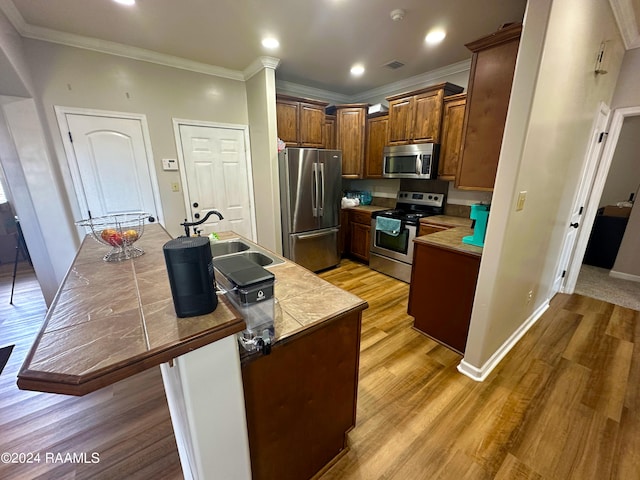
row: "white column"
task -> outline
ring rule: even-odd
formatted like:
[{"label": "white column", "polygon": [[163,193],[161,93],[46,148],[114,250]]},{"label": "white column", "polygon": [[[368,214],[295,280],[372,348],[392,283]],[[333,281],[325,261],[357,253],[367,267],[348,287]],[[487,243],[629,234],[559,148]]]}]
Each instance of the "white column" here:
[{"label": "white column", "polygon": [[175,359],[173,365],[161,364],[161,370],[167,398],[185,480],[251,480],[250,461],[241,371],[237,341],[234,335],[223,339],[190,352]]}]

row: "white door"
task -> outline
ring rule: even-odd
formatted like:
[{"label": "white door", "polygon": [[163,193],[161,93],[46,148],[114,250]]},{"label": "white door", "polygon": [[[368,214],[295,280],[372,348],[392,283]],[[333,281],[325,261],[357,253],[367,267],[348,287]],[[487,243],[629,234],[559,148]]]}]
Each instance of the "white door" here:
[{"label": "white door", "polygon": [[[591,193],[598,164],[606,136],[605,130],[608,122],[610,110],[603,102],[599,108],[591,133],[590,142],[583,166],[581,179],[572,209],[571,217],[568,222],[563,246],[556,275],[554,281],[552,295],[563,290],[564,284],[568,278],[567,274],[578,237],[583,225],[583,217],[588,199]],[[571,277],[577,279],[577,272]]]},{"label": "white door", "polygon": [[225,218],[220,221],[216,215],[210,216],[208,220],[197,228],[206,236],[210,233],[230,230],[250,239],[254,240],[254,216],[252,206],[252,181],[246,145],[245,129],[217,126],[192,125],[178,122],[178,137],[185,203],[190,222],[203,219],[210,210],[218,210]]},{"label": "white door", "polygon": [[80,207],[82,217],[97,217],[116,213],[137,212],[146,212],[157,219],[160,212],[154,194],[155,171],[152,171],[152,158],[141,120],[137,119],[62,112],[63,117],[60,125],[68,152],[69,162]]}]

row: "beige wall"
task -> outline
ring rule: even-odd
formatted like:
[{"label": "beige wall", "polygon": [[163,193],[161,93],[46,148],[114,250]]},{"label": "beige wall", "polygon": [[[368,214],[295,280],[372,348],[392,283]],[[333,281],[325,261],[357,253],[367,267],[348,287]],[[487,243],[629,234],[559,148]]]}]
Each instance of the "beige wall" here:
[{"label": "beige wall", "polygon": [[[613,268],[613,272],[636,277],[640,277],[640,257],[638,243],[640,236],[640,202],[637,197]],[[618,83],[612,103],[615,108],[640,106],[640,91],[638,79],[640,78],[640,48],[636,48],[625,53]],[[630,121],[640,117],[625,118],[625,125]]]},{"label": "beige wall", "polygon": [[[636,201],[632,209],[627,227],[611,273],[614,276],[640,281],[640,248],[638,247],[640,236],[640,202]],[[640,194],[640,188],[636,194]]]},{"label": "beige wall", "polygon": [[162,170],[161,158],[177,158],[172,118],[245,125],[248,123],[245,82],[217,77],[72,47],[34,40],[25,40],[25,53],[33,78],[35,97],[42,107],[53,148],[58,159],[75,218],[84,218],[78,207],[54,111],[54,106],[73,107],[144,114],[147,118],[164,217],[164,223],[170,234],[177,236],[183,232],[179,225],[185,218],[183,192],[171,192],[171,182],[180,182],[179,172]]},{"label": "beige wall", "polygon": [[640,78],[640,48],[636,48],[625,52],[617,86],[612,102],[611,108],[629,107],[640,106],[640,91],[638,78]]},{"label": "beige wall", "polygon": [[625,118],[620,134],[601,198],[598,206],[615,205],[619,202],[628,200],[630,194],[635,194],[640,184],[640,116],[631,117]]},{"label": "beige wall", "polygon": [[[549,299],[572,202],[587,146],[591,128],[600,101],[610,104],[623,54],[623,45],[607,0],[539,0],[528,4],[495,188],[464,362],[472,368],[481,369],[505,348],[505,344]],[[609,74],[596,76],[593,72],[595,57],[602,40],[611,40]],[[516,212],[514,206],[519,191],[528,191],[524,210]]]}]

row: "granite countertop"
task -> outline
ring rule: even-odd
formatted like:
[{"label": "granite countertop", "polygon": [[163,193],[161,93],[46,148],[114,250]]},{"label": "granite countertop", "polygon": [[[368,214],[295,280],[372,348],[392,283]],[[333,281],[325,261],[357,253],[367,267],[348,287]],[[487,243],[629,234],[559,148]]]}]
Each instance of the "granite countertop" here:
[{"label": "granite countertop", "polygon": [[[159,224],[146,225],[143,235],[136,244],[146,252],[137,258],[120,262],[103,262],[102,257],[109,249],[86,236],[72,265],[47,313],[44,324],[18,375],[18,386],[22,389],[77,395],[83,395],[162,363],[168,362],[178,356],[241,331],[246,327],[243,319],[223,295],[218,296],[219,302],[215,312],[197,317],[178,318],[175,314],[162,247],[171,237]],[[276,341],[281,341],[325,321],[350,311],[365,309],[368,305],[365,301],[328,283],[309,271],[289,261],[269,269],[276,275]],[[240,237],[232,232],[220,233],[221,239]]]},{"label": "granite countertop", "polygon": [[414,238],[414,242],[432,245],[462,253],[477,256],[481,256],[483,248],[461,242],[464,236],[472,235],[474,230],[469,227],[461,226]]}]

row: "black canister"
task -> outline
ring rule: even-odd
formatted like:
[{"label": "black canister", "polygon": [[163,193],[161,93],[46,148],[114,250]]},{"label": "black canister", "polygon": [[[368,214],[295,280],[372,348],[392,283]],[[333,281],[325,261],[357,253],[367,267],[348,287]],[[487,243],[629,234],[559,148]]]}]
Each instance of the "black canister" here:
[{"label": "black canister", "polygon": [[213,312],[217,306],[218,300],[215,291],[215,282],[210,243],[208,237],[179,237],[164,244],[163,249],[176,315],[181,318],[201,315]]}]

